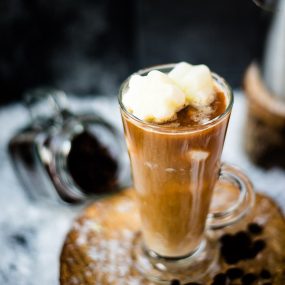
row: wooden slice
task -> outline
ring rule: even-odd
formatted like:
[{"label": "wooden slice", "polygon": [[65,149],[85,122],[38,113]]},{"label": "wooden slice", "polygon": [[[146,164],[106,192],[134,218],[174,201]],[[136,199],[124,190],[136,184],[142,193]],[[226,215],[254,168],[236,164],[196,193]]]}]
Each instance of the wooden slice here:
[{"label": "wooden slice", "polygon": [[261,166],[268,168],[274,166],[280,166],[285,168],[285,101],[282,101],[267,88],[261,76],[259,68],[256,64],[252,64],[248,68],[244,78],[244,90],[248,100],[248,112],[244,138],[245,138],[245,148],[251,160]]},{"label": "wooden slice", "polygon": [[[67,285],[82,284],[87,285],[125,285],[154,284],[141,276],[134,267],[134,260],[132,254],[132,245],[139,232],[140,225],[138,213],[134,201],[134,191],[129,189],[111,197],[96,202],[87,208],[74,223],[66,238],[62,251],[60,261],[60,285]],[[214,273],[213,272],[201,285],[216,284],[213,280],[218,273],[224,273],[230,268],[241,268],[244,275],[225,284],[268,284],[285,285],[285,220],[276,204],[269,198],[261,194],[257,194],[255,207],[248,216],[244,218],[237,224],[226,229],[215,231],[214,235],[217,239],[217,246],[221,245],[221,236],[223,241],[230,237],[234,241],[226,255],[220,257]],[[242,260],[231,260],[231,250],[234,249],[235,254],[243,251],[242,245],[243,239],[239,240],[237,236],[245,236],[251,239],[250,249],[255,248],[258,243],[260,248],[252,256]],[[241,283],[252,277],[258,278],[254,283]],[[271,278],[266,270],[260,276],[260,272],[265,269],[271,272]],[[254,223],[251,227],[251,234],[248,228],[250,223]],[[225,243],[222,250],[225,251]],[[255,274],[250,276],[248,273]]]}]

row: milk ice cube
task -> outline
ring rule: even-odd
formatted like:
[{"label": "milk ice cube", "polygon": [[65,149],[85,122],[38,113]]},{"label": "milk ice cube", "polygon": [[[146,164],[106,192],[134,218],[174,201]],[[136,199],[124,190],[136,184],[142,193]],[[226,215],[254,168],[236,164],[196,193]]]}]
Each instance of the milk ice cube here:
[{"label": "milk ice cube", "polygon": [[176,65],[168,74],[171,79],[180,87],[185,94],[187,103],[192,106],[198,108],[210,105],[214,101],[215,97],[214,82],[211,73],[210,69],[205,65],[191,65],[185,62],[181,62]]},{"label": "milk ice cube", "polygon": [[138,75],[134,75],[130,78],[128,91],[123,96],[122,101],[127,110],[139,119],[146,121],[151,121],[160,123],[176,119],[176,113],[186,105],[186,97],[182,90],[165,74],[154,69],[145,76]]}]

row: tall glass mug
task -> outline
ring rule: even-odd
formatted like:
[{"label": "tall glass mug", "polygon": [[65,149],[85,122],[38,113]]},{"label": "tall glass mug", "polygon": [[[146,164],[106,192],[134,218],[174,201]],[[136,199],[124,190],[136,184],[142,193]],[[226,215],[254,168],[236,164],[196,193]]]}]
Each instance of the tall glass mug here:
[{"label": "tall glass mug", "polygon": [[[182,128],[160,125],[142,121],[127,111],[122,102],[122,97],[128,89],[129,77],[121,86],[119,98],[127,145],[131,162],[133,179],[141,221],[142,241],[137,244],[135,251],[137,268],[149,278],[158,282],[168,282],[173,279],[179,279],[182,283],[200,279],[210,270],[212,264],[216,261],[218,245],[217,241],[213,241],[207,237],[207,229],[220,228],[227,226],[235,222],[245,215],[254,203],[254,194],[252,186],[247,177],[235,167],[225,165],[220,162],[227,127],[233,103],[233,94],[228,84],[220,77],[213,73],[212,77],[226,96],[227,106],[225,111],[217,117],[203,124],[197,126]],[[221,212],[209,213],[210,204],[215,186],[217,182],[230,184],[239,190],[239,197],[233,206]],[[145,75],[154,69],[167,73],[173,68],[173,63],[142,70],[137,74]]]}]

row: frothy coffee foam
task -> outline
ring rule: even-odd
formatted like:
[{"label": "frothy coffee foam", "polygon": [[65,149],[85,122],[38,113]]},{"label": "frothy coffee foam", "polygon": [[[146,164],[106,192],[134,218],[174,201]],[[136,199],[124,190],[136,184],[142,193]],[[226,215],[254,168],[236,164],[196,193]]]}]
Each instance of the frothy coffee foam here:
[{"label": "frothy coffee foam", "polygon": [[200,65],[194,66],[184,62],[177,64],[167,75],[157,70],[149,72],[146,76],[134,75],[130,78],[128,91],[124,95],[122,99],[124,105],[128,111],[141,120],[159,123],[170,122],[177,118],[177,113],[182,109],[188,106],[192,106],[200,110],[201,115],[196,118],[201,121],[201,117],[207,115],[210,109],[209,106],[215,99],[215,95],[214,82],[212,78],[211,73],[208,67],[204,65]]}]

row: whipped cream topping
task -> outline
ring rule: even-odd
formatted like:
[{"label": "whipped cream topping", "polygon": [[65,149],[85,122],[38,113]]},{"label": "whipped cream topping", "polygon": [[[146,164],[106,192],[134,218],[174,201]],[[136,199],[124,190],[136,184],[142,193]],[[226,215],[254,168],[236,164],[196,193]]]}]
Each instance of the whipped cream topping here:
[{"label": "whipped cream topping", "polygon": [[129,87],[127,91],[123,96],[122,101],[128,111],[141,120],[160,123],[172,121],[176,119],[177,112],[190,105],[196,108],[202,108],[209,105],[214,101],[215,97],[214,82],[212,78],[211,73],[208,67],[204,65],[191,65],[185,62],[180,62],[167,74],[163,73],[157,70],[150,71],[146,76],[136,75],[131,76],[129,83]]}]

